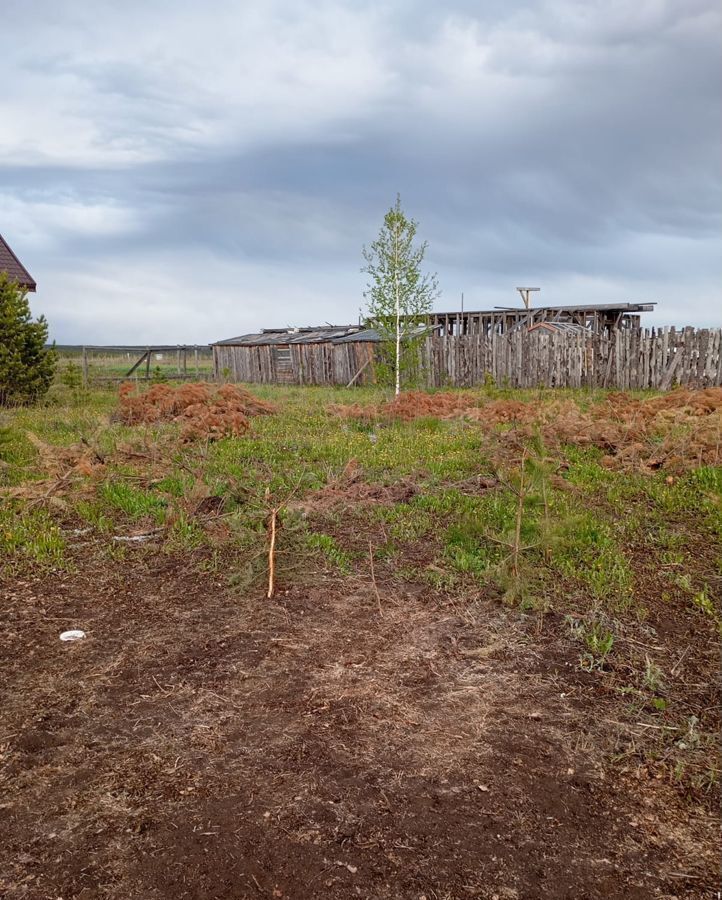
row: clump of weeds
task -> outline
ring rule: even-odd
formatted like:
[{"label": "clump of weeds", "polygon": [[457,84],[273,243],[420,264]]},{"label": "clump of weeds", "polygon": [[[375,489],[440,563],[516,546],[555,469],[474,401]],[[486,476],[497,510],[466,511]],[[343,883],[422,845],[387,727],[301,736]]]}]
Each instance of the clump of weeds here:
[{"label": "clump of weeds", "polygon": [[584,618],[579,618],[568,615],[564,618],[574,639],[583,644],[586,649],[580,656],[580,667],[588,671],[596,669],[602,670],[614,645],[615,638],[613,629],[604,615],[597,611]]},{"label": "clump of weeds", "polygon": [[320,552],[327,562],[337,569],[340,574],[345,575],[351,574],[352,560],[348,553],[341,549],[333,537],[322,533],[312,532],[306,535],[307,546],[312,550],[320,551]]}]

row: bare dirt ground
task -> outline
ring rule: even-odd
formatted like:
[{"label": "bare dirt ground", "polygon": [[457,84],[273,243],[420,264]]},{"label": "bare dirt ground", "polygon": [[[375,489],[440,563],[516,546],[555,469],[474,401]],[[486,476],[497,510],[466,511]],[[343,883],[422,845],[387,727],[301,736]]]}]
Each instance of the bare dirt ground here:
[{"label": "bare dirt ground", "polygon": [[[582,671],[556,614],[522,616],[483,592],[462,607],[438,596],[427,586],[394,583],[379,572],[378,597],[369,577],[327,577],[306,588],[283,583],[276,599],[234,593],[223,575],[198,570],[204,550],[177,555],[151,547],[130,547],[123,562],[110,566],[93,539],[71,549],[75,570],[3,583],[5,634],[0,650],[2,764],[0,894],[13,900],[213,898],[521,898],[700,898],[717,896],[717,813],[702,797],[684,798],[672,785],[635,764],[611,766],[609,760],[625,729],[606,673]],[[693,643],[678,666],[714,705],[715,641],[702,642],[691,620],[665,620],[652,615],[653,640],[675,660]],[[89,636],[74,645],[59,642],[61,630],[82,627]]]}]

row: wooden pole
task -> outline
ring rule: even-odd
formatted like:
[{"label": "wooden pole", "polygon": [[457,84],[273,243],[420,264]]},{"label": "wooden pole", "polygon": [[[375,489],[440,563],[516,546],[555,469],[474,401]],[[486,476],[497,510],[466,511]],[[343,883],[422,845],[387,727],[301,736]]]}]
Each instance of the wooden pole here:
[{"label": "wooden pole", "polygon": [[271,512],[269,527],[270,536],[268,558],[269,575],[268,582],[267,598],[270,599],[273,597],[275,588],[275,556],[276,534],[276,526],[278,509],[274,508]]},{"label": "wooden pole", "polygon": [[145,380],[148,381],[150,380],[151,352],[151,349],[152,348],[148,347],[146,353],[146,365]]},{"label": "wooden pole", "polygon": [[524,507],[525,491],[525,473],[526,451],[525,449],[522,454],[517,508],[515,522],[514,542],[512,556],[512,570],[514,577],[518,577],[519,573],[518,566],[521,541],[521,530]]},{"label": "wooden pole", "polygon": [[86,389],[88,385],[88,358],[86,345],[82,347],[82,375],[83,385]]},{"label": "wooden pole", "polygon": [[379,616],[383,619],[383,614],[380,594],[375,575],[375,571],[373,553],[373,548],[370,539],[368,543],[369,547],[369,557],[371,577],[376,597]]},{"label": "wooden pole", "polygon": [[143,362],[146,361],[149,351],[146,349],[134,364],[129,371],[125,373],[124,378],[130,377]]},{"label": "wooden pole", "polygon": [[196,345],[194,348],[194,361],[195,367],[196,379],[200,379],[199,357],[198,348]]},{"label": "wooden pole", "polygon": [[346,386],[348,389],[352,386],[364,371],[371,363],[371,359],[367,359],[361,367],[356,373]]}]

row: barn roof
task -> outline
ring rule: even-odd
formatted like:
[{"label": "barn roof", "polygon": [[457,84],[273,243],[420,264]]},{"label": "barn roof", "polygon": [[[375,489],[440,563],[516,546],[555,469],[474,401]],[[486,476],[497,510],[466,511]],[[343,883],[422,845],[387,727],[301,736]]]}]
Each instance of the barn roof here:
[{"label": "barn roof", "polygon": [[[378,330],[371,328],[366,328],[352,334],[338,338],[333,343],[367,342],[381,342],[382,338]],[[403,335],[404,338],[411,337],[420,337],[440,328],[442,326],[433,326],[422,324],[410,330],[411,331]]]},{"label": "barn roof", "polygon": [[446,316],[484,316],[499,315],[503,313],[517,313],[521,314],[545,312],[565,312],[574,313],[613,312],[636,313],[653,311],[657,302],[617,302],[615,303],[591,304],[569,304],[552,306],[548,305],[542,305],[528,308],[522,307],[504,307],[498,306],[491,310],[435,311],[430,315],[437,317]]},{"label": "barn roof", "polygon": [[[309,328],[265,329],[258,333],[243,335],[216,342],[214,346],[249,346],[330,343],[336,344],[358,342],[380,342],[382,338],[377,330],[358,325],[356,326],[324,326]],[[422,325],[413,331],[420,336],[428,331],[433,330],[428,326]]]},{"label": "barn roof", "polygon": [[274,329],[265,329],[258,333],[248,334],[223,340],[215,343],[219,346],[225,345],[242,346],[302,344],[333,342],[341,338],[356,334],[364,330],[361,326],[322,326],[318,327]]},{"label": "barn roof", "polygon": [[12,280],[16,281],[21,287],[28,291],[34,292],[36,289],[36,283],[2,236],[0,234],[0,272],[7,272]]}]

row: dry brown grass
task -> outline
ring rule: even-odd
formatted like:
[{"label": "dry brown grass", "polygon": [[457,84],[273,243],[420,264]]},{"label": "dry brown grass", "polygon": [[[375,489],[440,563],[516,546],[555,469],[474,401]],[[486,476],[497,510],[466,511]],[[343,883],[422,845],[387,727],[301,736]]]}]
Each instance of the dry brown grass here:
[{"label": "dry brown grass", "polygon": [[183,426],[181,436],[184,441],[199,439],[213,439],[245,433],[249,427],[248,417],[276,412],[274,407],[245,390],[234,385],[213,386],[203,383],[185,384],[175,388],[164,384],[157,385],[140,394],[132,384],[128,383],[121,386],[118,414],[120,421],[128,425],[145,424],[166,421],[180,422]]},{"label": "dry brown grass", "polygon": [[[468,392],[428,393],[413,391],[374,406],[332,406],[331,411],[343,418],[350,418],[362,421],[406,421],[430,416],[471,420],[505,444],[520,448],[537,433],[549,448],[559,449],[564,444],[597,447],[605,451],[604,465],[610,468],[650,470],[664,469],[674,473],[684,471],[694,466],[719,464],[722,444],[722,387],[702,390],[679,389],[663,396],[640,399],[621,392],[609,394],[603,401],[584,409],[573,399],[512,400],[494,399],[484,402],[476,395]],[[514,426],[500,432],[498,426]]]}]

